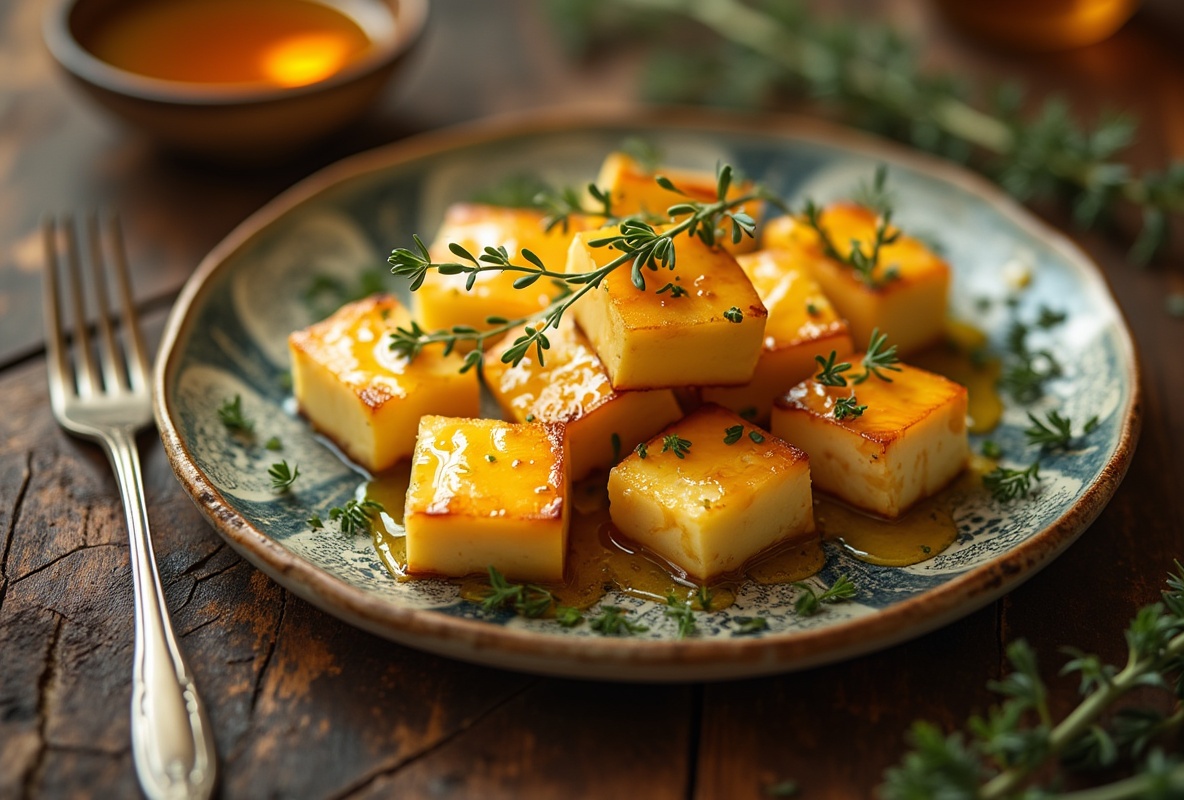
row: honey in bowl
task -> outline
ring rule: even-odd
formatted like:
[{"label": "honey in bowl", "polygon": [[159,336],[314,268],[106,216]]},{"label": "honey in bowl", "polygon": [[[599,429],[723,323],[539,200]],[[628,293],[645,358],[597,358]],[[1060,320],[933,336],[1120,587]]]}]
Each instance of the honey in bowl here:
[{"label": "honey in bowl", "polygon": [[324,80],[366,55],[372,49],[375,36],[394,25],[388,10],[380,3],[357,3],[349,15],[337,7],[312,0],[172,0],[168,2],[130,2],[97,26],[83,45],[102,61],[123,70],[156,79],[199,84],[230,86],[270,85],[280,87],[302,86]]}]

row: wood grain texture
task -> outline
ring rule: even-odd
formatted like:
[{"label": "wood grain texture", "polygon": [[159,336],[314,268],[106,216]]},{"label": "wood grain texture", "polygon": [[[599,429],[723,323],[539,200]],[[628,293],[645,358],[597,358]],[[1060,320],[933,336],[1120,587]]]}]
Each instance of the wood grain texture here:
[{"label": "wood grain texture", "polygon": [[[993,606],[917,640],[850,662],[768,679],[702,685],[634,686],[547,679],[472,666],[413,651],[351,628],[285,592],[233,553],[209,527],[178,486],[156,439],[142,439],[150,517],[169,607],[210,710],[220,758],[223,797],[532,797],[759,798],[780,781],[796,780],[803,798],[872,797],[884,769],[901,758],[908,724],[923,717],[950,731],[992,702],[984,684],[1003,673],[1005,643],[1023,636],[1039,650],[1057,710],[1074,702],[1075,683],[1056,679],[1060,645],[1071,643],[1118,661],[1124,653],[1120,632],[1139,605],[1155,599],[1174,558],[1184,556],[1184,371],[1181,367],[1184,321],[1167,316],[1163,295],[1184,289],[1184,250],[1177,245],[1155,270],[1126,264],[1121,235],[1073,234],[1104,271],[1132,328],[1144,366],[1144,432],[1127,479],[1097,522],[1059,560]],[[438,0],[432,26],[402,81],[387,92],[370,120],[294,164],[251,174],[174,159],[116,125],[73,95],[38,44],[39,1],[0,3],[0,590],[0,797],[136,796],[128,739],[131,645],[131,593],[123,519],[110,470],[98,449],[62,435],[49,415],[40,349],[38,224],[41,213],[111,205],[124,214],[138,294],[159,329],[164,309],[200,258],[241,219],[298,179],[343,155],[445,124],[539,106],[623,103],[633,99],[638,63],[629,51],[577,63],[565,60],[533,1]],[[887,17],[920,41],[935,67],[984,79],[1019,77],[1032,87],[1035,100],[1058,90],[1085,114],[1109,107],[1135,111],[1143,121],[1131,161],[1142,169],[1184,157],[1184,22],[1173,0],[1149,0],[1134,21],[1110,41],[1072,53],[1033,56],[990,50],[948,28],[925,2],[846,0],[837,10]],[[1064,208],[1037,206],[1050,224],[1073,231]],[[500,49],[479,63],[472,55],[495,40],[529,43]],[[1116,226],[1129,232],[1133,221],[1121,214]]]}]

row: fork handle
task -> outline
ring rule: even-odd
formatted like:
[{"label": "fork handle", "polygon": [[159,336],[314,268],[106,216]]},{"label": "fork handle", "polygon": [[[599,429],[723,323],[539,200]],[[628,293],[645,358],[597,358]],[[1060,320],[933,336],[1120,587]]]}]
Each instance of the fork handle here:
[{"label": "fork handle", "polygon": [[177,798],[206,799],[212,794],[216,778],[216,764],[212,729],[188,667],[178,646],[166,606],[151,542],[139,457],[133,427],[113,429],[102,439],[121,490],[130,540],[130,558],[134,581],[135,637],[131,707],[131,734],[134,763],[141,787],[149,800]]}]

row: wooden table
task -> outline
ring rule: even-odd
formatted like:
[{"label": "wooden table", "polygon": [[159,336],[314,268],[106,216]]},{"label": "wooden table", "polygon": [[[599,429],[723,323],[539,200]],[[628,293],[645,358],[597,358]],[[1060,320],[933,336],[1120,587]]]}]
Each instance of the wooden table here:
[{"label": "wooden table", "polygon": [[[181,491],[154,436],[142,439],[151,519],[168,603],[212,715],[226,797],[499,796],[759,797],[778,780],[795,779],[806,798],[866,797],[904,750],[903,731],[917,717],[951,729],[991,702],[985,684],[1002,673],[1004,643],[1023,636],[1040,650],[1058,710],[1074,702],[1075,683],[1056,677],[1060,646],[1071,643],[1117,661],[1125,656],[1121,632],[1136,607],[1155,599],[1174,558],[1184,557],[1184,321],[1167,315],[1163,295],[1184,283],[1179,248],[1149,271],[1125,263],[1122,237],[1076,235],[1108,277],[1140,348],[1144,374],[1143,436],[1128,476],[1104,513],[1062,557],[1025,585],[984,610],[915,641],[838,665],[767,679],[704,685],[639,686],[559,680],[493,670],[423,654],[355,630],[290,595],[228,550]],[[172,299],[199,259],[242,218],[298,179],[345,154],[447,124],[530,107],[632,101],[636,58],[566,61],[533,1],[443,0],[434,4],[430,31],[401,82],[387,91],[371,120],[299,162],[259,172],[207,168],[165,156],[83,102],[54,70],[37,33],[42,2],[15,0],[0,6],[0,796],[134,796],[127,713],[132,636],[131,591],[124,524],[111,471],[97,449],[64,436],[48,413],[39,307],[40,215],[51,212],[111,206],[123,212],[139,301],[157,333]],[[963,75],[1020,77],[1039,91],[1060,90],[1084,113],[1108,106],[1133,110],[1143,119],[1132,161],[1146,168],[1184,157],[1184,21],[1172,0],[1151,1],[1119,35],[1091,49],[1046,56],[1005,55],[958,36],[923,3],[898,0],[872,6],[925,43],[936,61]],[[1068,213],[1058,207],[1044,212],[1052,224],[1069,229]],[[469,56],[496,40],[509,43],[477,63]]]}]

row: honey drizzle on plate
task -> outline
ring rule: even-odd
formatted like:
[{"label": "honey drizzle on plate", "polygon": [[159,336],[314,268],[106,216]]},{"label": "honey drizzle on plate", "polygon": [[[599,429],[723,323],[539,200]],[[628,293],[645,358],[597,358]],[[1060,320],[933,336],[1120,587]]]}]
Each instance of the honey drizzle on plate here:
[{"label": "honey drizzle on plate", "polygon": [[[822,540],[833,541],[854,558],[875,565],[897,567],[913,565],[936,556],[954,542],[959,531],[953,515],[969,494],[982,491],[981,476],[994,467],[994,463],[978,457],[943,490],[920,502],[895,521],[871,515],[821,493],[815,494],[814,513],[820,538],[776,547],[755,557],[742,569],[711,580],[712,611],[730,607],[747,581],[763,585],[794,583],[815,574],[825,565]],[[610,521],[603,473],[576,484],[572,491],[573,512],[569,534],[567,578],[563,584],[546,584],[558,604],[586,610],[612,590],[664,604],[669,596],[693,600],[698,586],[675,566],[625,539]],[[912,358],[911,362],[968,386],[971,433],[985,433],[997,426],[1003,406],[995,387],[999,372],[999,361],[974,357],[985,344],[986,336],[969,326],[952,322],[947,342]],[[365,497],[381,502],[386,510],[384,525],[375,525],[373,540],[381,561],[397,580],[408,580],[401,512],[409,477],[409,465],[403,464],[367,483]],[[476,575],[454,580],[462,598],[480,603],[488,591],[488,576]]]}]

